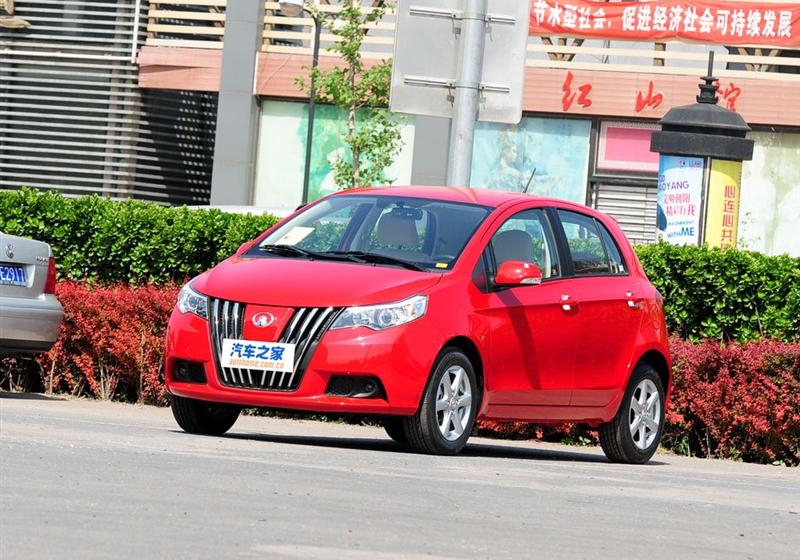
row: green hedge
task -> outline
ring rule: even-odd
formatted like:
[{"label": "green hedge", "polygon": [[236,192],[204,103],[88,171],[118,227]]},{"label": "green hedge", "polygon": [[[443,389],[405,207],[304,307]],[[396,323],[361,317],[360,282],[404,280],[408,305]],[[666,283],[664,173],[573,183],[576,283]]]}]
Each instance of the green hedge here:
[{"label": "green hedge", "polygon": [[764,337],[788,341],[800,340],[800,259],[787,256],[769,256],[749,251],[711,249],[686,246],[679,247],[663,244],[637,247],[637,253],[651,281],[664,297],[668,330],[690,340],[713,339],[744,341],[755,340]]},{"label": "green hedge", "polygon": [[[252,239],[276,222],[273,216],[232,215],[216,210],[190,210],[183,208],[165,208],[149,203],[134,201],[117,202],[98,197],[66,198],[56,193],[22,190],[0,193],[0,230],[49,242],[53,248],[62,278],[132,283],[179,281],[207,269],[234,252],[242,242]],[[752,252],[658,245],[637,247],[637,252],[650,279],[664,296],[669,330],[689,340],[714,339],[745,341],[766,337],[790,341],[800,339],[800,259],[786,256],[770,257]]]},{"label": "green hedge", "polygon": [[104,282],[145,283],[162,283],[169,280],[182,281],[211,267],[234,252],[242,242],[252,239],[275,223],[276,217],[231,214],[216,210],[190,210],[186,208],[168,208],[145,202],[130,200],[119,202],[97,196],[67,198],[57,193],[22,189],[16,191],[0,192],[0,230],[9,234],[35,238],[49,243],[52,247],[61,278],[94,280]]}]

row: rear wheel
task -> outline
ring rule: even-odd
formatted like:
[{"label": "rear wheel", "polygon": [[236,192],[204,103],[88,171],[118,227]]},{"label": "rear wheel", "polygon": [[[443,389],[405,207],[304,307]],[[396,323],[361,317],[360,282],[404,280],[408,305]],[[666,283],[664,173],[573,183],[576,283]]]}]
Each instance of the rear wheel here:
[{"label": "rear wheel", "polygon": [[39,393],[44,392],[44,386],[42,380],[42,369],[38,362],[32,357],[24,356],[10,361],[8,367],[4,367],[2,375],[0,375],[0,387],[14,392],[20,392]]},{"label": "rear wheel", "polygon": [[617,414],[611,422],[601,425],[598,431],[602,449],[611,462],[640,464],[646,463],[656,451],[662,436],[665,412],[665,390],[658,374],[653,367],[645,363],[640,363],[634,370]]},{"label": "rear wheel", "polygon": [[180,427],[186,432],[207,435],[220,435],[225,433],[234,425],[241,411],[239,407],[190,399],[172,395],[171,408],[175,419]]},{"label": "rear wheel", "polygon": [[465,354],[455,348],[448,348],[443,351],[434,367],[417,414],[403,419],[405,433],[412,448],[419,452],[432,454],[455,455],[463,449],[474,425],[478,402],[476,378],[472,364]]},{"label": "rear wheel", "polygon": [[393,441],[403,444],[408,444],[408,439],[405,433],[403,418],[389,418],[384,421],[384,427],[386,432]]}]

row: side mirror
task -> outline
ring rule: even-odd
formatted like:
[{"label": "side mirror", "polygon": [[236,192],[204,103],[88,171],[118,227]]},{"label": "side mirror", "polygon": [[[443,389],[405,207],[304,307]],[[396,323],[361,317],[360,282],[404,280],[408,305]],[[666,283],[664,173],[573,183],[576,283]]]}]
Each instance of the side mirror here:
[{"label": "side mirror", "polygon": [[242,243],[239,247],[236,252],[236,254],[240,254],[244,252],[249,249],[252,243],[252,241],[249,241]]},{"label": "side mirror", "polygon": [[532,263],[523,261],[508,261],[501,264],[498,269],[495,279],[496,286],[506,286],[533,285],[542,283],[542,273],[538,266]]}]

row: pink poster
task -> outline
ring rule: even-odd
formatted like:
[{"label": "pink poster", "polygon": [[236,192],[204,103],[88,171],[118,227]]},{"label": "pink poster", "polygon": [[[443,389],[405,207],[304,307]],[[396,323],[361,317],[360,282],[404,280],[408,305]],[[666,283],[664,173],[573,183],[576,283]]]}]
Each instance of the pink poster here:
[{"label": "pink poster", "polygon": [[650,143],[652,132],[659,129],[659,125],[652,123],[643,123],[604,121],[600,127],[597,162],[598,171],[605,170],[653,173],[657,173],[659,169],[659,155],[650,151]]}]

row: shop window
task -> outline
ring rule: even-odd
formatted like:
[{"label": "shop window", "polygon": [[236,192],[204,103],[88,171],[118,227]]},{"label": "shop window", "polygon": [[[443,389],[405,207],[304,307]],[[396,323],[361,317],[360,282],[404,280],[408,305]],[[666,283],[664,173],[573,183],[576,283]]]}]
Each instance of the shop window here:
[{"label": "shop window", "polygon": [[591,121],[583,119],[569,119],[524,117],[518,125],[511,125],[478,122],[476,127],[472,168],[471,186],[511,192],[520,192],[563,199],[584,204],[586,200],[586,190],[589,160]]}]

